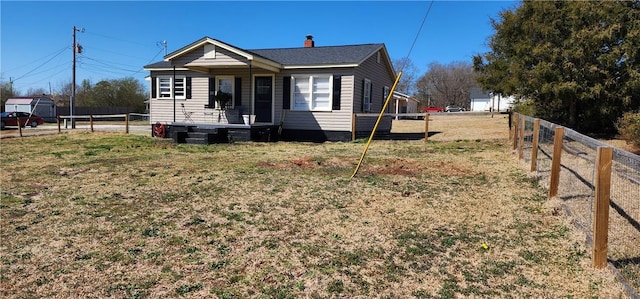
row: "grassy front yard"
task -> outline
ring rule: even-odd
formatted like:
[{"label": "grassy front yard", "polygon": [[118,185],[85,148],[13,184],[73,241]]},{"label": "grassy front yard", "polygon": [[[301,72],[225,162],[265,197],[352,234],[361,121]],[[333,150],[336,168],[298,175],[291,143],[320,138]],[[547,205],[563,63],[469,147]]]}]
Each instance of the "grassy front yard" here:
[{"label": "grassy front yard", "polygon": [[203,146],[177,145],[143,136],[102,133],[73,133],[2,140],[0,161],[2,165],[0,215],[0,284],[3,298],[41,297],[88,298],[102,297],[151,298],[198,297],[241,298],[348,297],[371,298],[543,297],[550,298],[625,297],[610,271],[592,269],[583,234],[576,231],[555,201],[546,201],[546,194],[510,151],[505,119],[478,119],[493,123],[485,134],[446,138],[450,133],[435,120],[432,125],[441,132],[428,141],[377,141],[373,143],[357,177],[349,179],[364,147],[364,143],[243,143]]}]

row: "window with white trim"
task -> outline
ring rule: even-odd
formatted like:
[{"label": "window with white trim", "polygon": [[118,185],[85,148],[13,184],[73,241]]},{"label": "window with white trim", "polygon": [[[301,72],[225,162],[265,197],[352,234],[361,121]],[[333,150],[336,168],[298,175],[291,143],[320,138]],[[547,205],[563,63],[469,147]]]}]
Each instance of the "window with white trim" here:
[{"label": "window with white trim", "polygon": [[371,96],[371,80],[369,79],[365,79],[364,81],[363,96],[363,112],[371,112],[372,101]]},{"label": "window with white trim", "polygon": [[328,74],[324,75],[296,75],[292,76],[292,110],[305,111],[331,111],[332,107],[332,88],[333,76]]},{"label": "window with white trim", "polygon": [[[174,86],[173,81],[173,76],[160,76],[156,78],[157,82],[157,94],[159,99],[173,99],[173,93],[172,91]],[[175,87],[175,99],[186,99],[185,89],[186,87],[186,76],[176,76]]]},{"label": "window with white trim", "polygon": [[[235,97],[234,92],[235,90],[234,85],[234,81],[235,81],[233,76],[216,76],[216,94],[223,92],[227,94],[231,95],[231,100],[229,100],[224,108],[231,108],[234,107],[234,103]],[[219,107],[219,102],[216,100],[216,108],[219,109],[224,107]]]}]

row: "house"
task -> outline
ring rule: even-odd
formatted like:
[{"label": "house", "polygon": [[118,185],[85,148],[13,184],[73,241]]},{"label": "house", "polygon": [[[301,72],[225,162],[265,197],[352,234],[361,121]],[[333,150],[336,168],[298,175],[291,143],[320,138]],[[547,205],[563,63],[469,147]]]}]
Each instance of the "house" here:
[{"label": "house", "polygon": [[22,112],[31,113],[41,116],[46,121],[55,121],[56,119],[57,111],[55,103],[52,99],[46,96],[32,96],[30,97],[16,97],[7,99],[5,103],[5,111],[11,112],[18,111]]},{"label": "house", "polygon": [[[389,104],[387,112],[397,114],[413,113],[418,113],[418,109],[419,101],[414,97],[395,91],[394,90],[392,100]],[[399,115],[395,115],[395,119],[399,119],[400,117]]]},{"label": "house", "polygon": [[[151,126],[162,124],[169,131],[182,127],[208,128],[229,130],[229,134],[243,130],[250,130],[252,136],[256,134],[256,130],[272,134],[276,131],[280,132],[278,138],[286,140],[313,141],[342,141],[351,140],[353,132],[369,135],[376,121],[375,117],[358,118],[357,125],[353,126],[353,113],[379,113],[396,78],[396,75],[384,43],[316,47],[312,36],[308,34],[301,47],[246,50],[209,37],[204,37],[165,56],[163,61],[147,65],[143,68],[149,71],[150,90],[149,109]],[[390,132],[391,118],[386,117],[378,127],[378,132]]]},{"label": "house", "polygon": [[512,96],[505,97],[500,94],[496,94],[492,92],[483,91],[480,87],[473,87],[470,92],[471,102],[471,111],[495,111],[497,112],[508,111],[512,108],[515,98]]}]

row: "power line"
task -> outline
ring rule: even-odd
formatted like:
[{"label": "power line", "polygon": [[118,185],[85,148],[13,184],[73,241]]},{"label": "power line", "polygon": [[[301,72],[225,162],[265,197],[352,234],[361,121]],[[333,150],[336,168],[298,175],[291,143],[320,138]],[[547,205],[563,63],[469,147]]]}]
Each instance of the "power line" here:
[{"label": "power line", "polygon": [[407,55],[406,57],[409,58],[417,40],[423,27],[426,20],[429,14],[432,7],[434,1],[432,0],[427,10],[420,26]]},{"label": "power line", "polygon": [[119,63],[102,61],[102,60],[95,59],[85,55],[82,55],[81,58],[84,59],[90,60],[103,65],[109,67],[113,68],[128,71],[132,71],[129,69],[125,69],[121,67],[115,66],[118,65],[129,67],[132,67],[137,68],[137,66]]},{"label": "power line", "polygon": [[52,57],[48,60],[38,66],[30,71],[18,77],[13,80],[14,82],[25,77],[36,70],[43,66],[61,54],[66,50],[69,48],[67,47],[66,47],[61,50],[54,56]]}]

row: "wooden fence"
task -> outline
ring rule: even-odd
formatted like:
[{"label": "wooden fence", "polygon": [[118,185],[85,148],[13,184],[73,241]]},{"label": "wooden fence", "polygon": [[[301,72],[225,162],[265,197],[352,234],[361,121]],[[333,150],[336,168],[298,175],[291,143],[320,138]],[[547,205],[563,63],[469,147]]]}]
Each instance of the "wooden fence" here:
[{"label": "wooden fence", "polygon": [[[574,218],[574,223],[585,231],[592,250],[592,263],[595,268],[610,266],[623,282],[630,279],[636,290],[640,288],[640,157],[567,128],[542,120],[515,113],[510,122],[512,144],[512,148],[518,159],[530,162],[529,169],[536,174],[548,188],[548,198],[561,198],[566,212]],[[625,288],[632,298],[636,298],[638,294],[634,287],[626,283]]]},{"label": "wooden fence", "polygon": [[72,129],[75,129],[76,122],[80,120],[88,121],[89,130],[93,133],[96,129],[96,121],[103,121],[108,120],[112,124],[117,123],[121,119],[123,123],[121,124],[124,128],[126,134],[130,134],[130,121],[133,117],[144,118],[148,118],[149,114],[129,113],[123,114],[95,115],[83,115],[65,116],[61,115],[57,116],[57,120],[58,132],[61,133],[63,125],[66,130],[70,125]]}]

